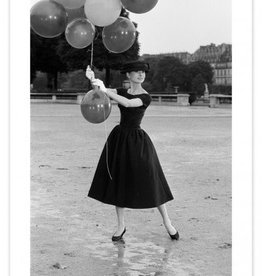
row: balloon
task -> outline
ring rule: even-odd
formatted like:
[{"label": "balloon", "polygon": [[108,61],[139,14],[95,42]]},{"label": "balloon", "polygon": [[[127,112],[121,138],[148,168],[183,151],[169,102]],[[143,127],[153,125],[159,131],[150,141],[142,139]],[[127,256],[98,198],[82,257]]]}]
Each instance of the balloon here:
[{"label": "balloon", "polygon": [[159,0],[121,0],[122,4],[123,4],[124,8],[131,12],[139,14],[148,12],[149,11],[154,8],[158,1]]},{"label": "balloon", "polygon": [[121,12],[122,7],[121,2],[120,0],[86,0],[85,7],[84,5],[86,17],[95,25],[100,27],[107,26],[113,23],[119,16]]},{"label": "balloon", "polygon": [[55,0],[56,2],[61,4],[67,9],[76,9],[81,7],[84,6],[85,2],[85,0]]},{"label": "balloon", "polygon": [[68,23],[69,23],[75,19],[78,18],[86,18],[86,16],[84,10],[84,6],[81,7],[77,9],[66,9],[66,10],[68,17]]},{"label": "balloon", "polygon": [[123,52],[127,50],[132,46],[135,41],[136,37],[136,29],[133,23],[128,19],[123,17],[119,17],[114,23],[109,26],[104,27],[102,33],[102,38],[104,46],[111,52],[115,53],[119,53]]},{"label": "balloon", "polygon": [[73,47],[79,49],[85,48],[91,44],[94,38],[95,34],[95,29],[94,25],[84,18],[77,18],[68,24],[65,32],[65,36],[68,43]]},{"label": "balloon", "polygon": [[88,91],[86,95],[84,97],[82,101],[80,106],[81,108],[81,112],[84,118],[88,121],[95,124],[100,123],[106,120],[110,114],[111,110],[111,102],[107,95],[103,92],[100,90],[95,88],[95,89]]},{"label": "balloon", "polygon": [[58,36],[65,31],[66,26],[67,22],[67,16],[65,8],[60,4],[54,1],[50,1],[46,0],[38,2],[32,7],[30,12],[31,26],[34,32],[43,37],[48,38],[52,38]]}]

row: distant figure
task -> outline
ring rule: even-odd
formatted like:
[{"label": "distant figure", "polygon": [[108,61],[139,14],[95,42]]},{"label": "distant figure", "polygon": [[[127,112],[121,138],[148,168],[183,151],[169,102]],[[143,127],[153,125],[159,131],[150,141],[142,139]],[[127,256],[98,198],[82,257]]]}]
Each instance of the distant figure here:
[{"label": "distant figure", "polygon": [[[179,240],[179,234],[172,224],[167,212],[165,203],[173,199],[173,197],[163,172],[154,146],[148,135],[140,126],[144,114],[152,99],[150,95],[140,86],[144,82],[146,73],[150,69],[147,63],[139,61],[135,61],[125,64],[120,72],[127,75],[130,84],[130,88],[110,89],[106,88],[101,80],[93,78],[91,81],[92,85],[97,86],[111,98],[118,102],[118,106],[120,110],[121,116],[120,124],[114,127],[109,136],[103,150],[98,163],[88,196],[104,203],[114,205],[116,209],[117,221],[117,227],[116,231],[112,237],[113,242],[121,240],[126,231],[126,227],[124,217],[124,212],[125,208],[130,208],[137,209],[157,207],[162,217],[164,226],[172,240]],[[87,71],[87,78],[90,74]]]}]

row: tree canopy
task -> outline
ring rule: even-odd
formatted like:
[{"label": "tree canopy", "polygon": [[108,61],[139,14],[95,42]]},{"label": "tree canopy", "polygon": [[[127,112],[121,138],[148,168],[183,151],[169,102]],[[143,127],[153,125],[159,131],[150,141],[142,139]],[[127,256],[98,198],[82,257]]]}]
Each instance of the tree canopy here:
[{"label": "tree canopy", "polygon": [[60,57],[57,53],[57,47],[58,43],[61,38],[46,39],[41,37],[36,34],[31,30],[31,53],[30,51],[31,56],[30,60],[31,66],[31,82],[33,81],[36,75],[36,71],[46,72],[49,80],[49,88],[52,88],[52,86],[56,86],[57,76],[57,72],[67,72],[67,65]]},{"label": "tree canopy", "polygon": [[[193,86],[193,80],[197,77],[195,81],[202,82],[202,84],[206,83],[211,84],[212,82],[213,74],[212,67],[207,62],[199,61],[194,62],[187,65],[182,63],[178,58],[170,56],[163,57],[159,56],[153,58],[151,57],[144,59],[151,64],[150,65],[151,69],[147,76],[147,80],[146,84],[150,91],[156,91],[160,92],[165,91],[175,91],[174,87],[179,87],[179,91],[184,92],[190,92],[196,88],[195,83]],[[201,86],[202,85],[198,85],[198,92]],[[148,84],[150,81],[151,85]]]}]

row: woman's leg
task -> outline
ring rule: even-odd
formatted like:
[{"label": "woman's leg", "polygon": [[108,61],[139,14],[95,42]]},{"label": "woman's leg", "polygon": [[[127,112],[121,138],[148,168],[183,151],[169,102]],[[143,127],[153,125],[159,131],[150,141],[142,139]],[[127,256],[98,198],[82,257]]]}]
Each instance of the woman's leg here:
[{"label": "woman's leg", "polygon": [[173,235],[176,234],[177,230],[173,226],[171,221],[169,217],[167,212],[166,205],[164,204],[162,205],[161,205],[157,207],[162,217],[164,225],[169,234]]},{"label": "woman's leg", "polygon": [[121,235],[125,227],[124,214],[124,208],[115,206],[116,210],[117,217],[118,227],[117,225],[117,230],[114,235],[114,236],[118,236]]}]

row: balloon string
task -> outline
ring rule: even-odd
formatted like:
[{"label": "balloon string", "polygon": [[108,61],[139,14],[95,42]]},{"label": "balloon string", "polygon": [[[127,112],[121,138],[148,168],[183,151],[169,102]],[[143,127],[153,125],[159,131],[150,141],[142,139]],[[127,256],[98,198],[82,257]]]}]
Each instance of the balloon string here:
[{"label": "balloon string", "polygon": [[[104,127],[105,131],[106,143],[105,148],[106,146],[106,160],[107,170],[110,178],[112,181],[112,178],[109,167],[109,161],[108,146],[108,141],[107,130],[106,117],[105,112],[105,108],[103,108],[104,118]],[[105,93],[104,95],[104,103],[105,101],[107,96],[106,95]]]},{"label": "balloon string", "polygon": [[93,68],[93,50],[94,46],[93,48],[93,43],[92,41],[91,48],[91,55],[90,66],[92,70]]},{"label": "balloon string", "polygon": [[[105,110],[103,107],[104,121],[104,126],[106,142],[105,148],[106,146],[106,160],[107,170],[110,178],[112,181],[112,178],[109,167],[109,162],[108,158],[109,160],[108,151],[108,143],[107,128],[106,119]],[[92,70],[93,68],[93,54],[94,46],[92,41],[91,47],[91,51],[90,66]],[[105,101],[107,96],[104,93],[104,103]]]}]

